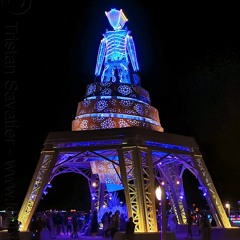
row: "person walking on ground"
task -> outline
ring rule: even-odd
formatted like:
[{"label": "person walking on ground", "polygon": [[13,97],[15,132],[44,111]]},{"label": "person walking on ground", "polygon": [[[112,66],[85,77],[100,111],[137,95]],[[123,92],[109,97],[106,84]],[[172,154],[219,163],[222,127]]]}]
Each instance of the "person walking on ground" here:
[{"label": "person walking on ground", "polygon": [[130,217],[127,222],[126,225],[125,233],[123,237],[123,240],[134,240],[135,222],[134,224],[133,219],[133,217]]},{"label": "person walking on ground", "polygon": [[211,225],[208,218],[206,213],[204,213],[202,218],[201,221],[200,225],[201,233],[201,240],[211,240]]},{"label": "person walking on ground", "polygon": [[119,231],[125,231],[126,227],[126,222],[125,217],[123,213],[121,213],[120,216],[120,222]]},{"label": "person walking on ground", "polygon": [[[36,214],[35,213],[31,221],[30,230],[32,233],[32,239],[39,240],[41,239],[41,231],[43,230],[43,226],[44,226],[41,219],[41,216],[39,216]],[[8,238],[11,239],[15,239],[13,238]]]},{"label": "person walking on ground", "polygon": [[18,220],[18,216],[19,215],[13,214],[13,216],[8,225],[8,235],[6,239],[18,240],[20,239],[19,236],[19,228],[21,223]]},{"label": "person walking on ground", "polygon": [[66,220],[66,235],[71,235],[72,231],[72,218],[70,214],[68,214]]},{"label": "person walking on ground", "polygon": [[192,230],[193,218],[190,211],[188,211],[187,216],[187,239],[192,239]]},{"label": "person walking on ground", "polygon": [[115,233],[118,232],[119,228],[120,220],[119,215],[120,217],[120,211],[118,210],[117,209],[111,219],[111,223],[110,227],[111,231],[111,239],[113,240]]},{"label": "person walking on ground", "polygon": [[90,233],[91,231],[91,236],[96,236],[99,230],[98,217],[98,215],[97,210],[94,210],[92,216],[91,222],[91,226]]},{"label": "person walking on ground", "polygon": [[172,232],[176,233],[177,229],[178,223],[176,216],[173,212],[171,212],[168,218],[168,227],[170,231],[171,232]]},{"label": "person walking on ground", "polygon": [[70,236],[72,238],[78,238],[77,224],[78,220],[78,216],[76,212],[74,212],[74,214],[72,216],[72,222],[73,230]]},{"label": "person walking on ground", "polygon": [[110,229],[109,218],[109,213],[107,212],[105,212],[102,217],[101,221],[103,226],[103,238],[108,238],[109,236]]}]

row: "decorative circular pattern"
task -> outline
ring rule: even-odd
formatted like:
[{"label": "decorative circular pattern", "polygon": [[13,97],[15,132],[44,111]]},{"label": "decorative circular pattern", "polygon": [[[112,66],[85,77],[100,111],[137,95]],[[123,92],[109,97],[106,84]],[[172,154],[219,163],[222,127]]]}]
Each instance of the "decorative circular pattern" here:
[{"label": "decorative circular pattern", "polygon": [[104,83],[97,82],[87,86],[86,97],[83,101],[79,102],[75,119],[72,122],[72,131],[90,130],[119,128],[132,127],[141,127],[163,132],[163,128],[161,127],[158,110],[150,105],[150,100],[148,92],[140,86],[125,84],[118,84],[110,82]]},{"label": "decorative circular pattern", "polygon": [[[150,105],[142,102],[139,102],[134,99],[117,99],[116,97],[112,97],[109,99],[102,100],[100,99],[85,100],[78,103],[77,113],[76,114],[76,118],[80,118],[83,116],[81,115],[92,114],[106,113],[113,114],[111,113],[124,114],[152,119],[154,121],[159,122],[159,119],[158,110]],[[84,102],[87,101],[87,103]]]},{"label": "decorative circular pattern", "polygon": [[86,91],[85,98],[89,99],[94,97],[109,96],[117,96],[128,97],[143,101],[144,102],[150,104],[150,99],[148,91],[147,91],[140,86],[133,85],[129,84],[120,84],[109,82],[98,82],[87,85],[87,89]]},{"label": "decorative circular pattern", "polygon": [[[88,118],[80,119],[82,118],[73,120],[72,125],[72,131],[91,130],[103,129],[116,128],[135,127],[141,127],[157,131],[163,132],[164,130],[160,125],[156,125],[149,123],[136,120],[127,119],[115,118],[105,118],[106,121],[104,121],[104,118],[98,118],[86,117]],[[87,121],[87,130],[86,128],[85,121]],[[84,120],[84,125],[81,124]],[[108,122],[111,125],[107,125]],[[80,127],[84,126],[84,128]]]}]

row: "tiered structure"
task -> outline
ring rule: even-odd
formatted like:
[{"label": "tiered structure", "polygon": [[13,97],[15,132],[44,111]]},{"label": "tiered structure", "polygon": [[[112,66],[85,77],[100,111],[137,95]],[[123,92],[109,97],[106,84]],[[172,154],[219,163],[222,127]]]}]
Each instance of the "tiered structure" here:
[{"label": "tiered structure", "polygon": [[100,44],[98,54],[95,72],[96,78],[96,82],[88,85],[84,101],[80,102],[78,106],[76,118],[73,122],[72,127],[72,131],[87,130],[91,130],[112,128],[137,127],[142,127],[162,132],[163,130],[160,123],[158,110],[150,105],[150,100],[149,93],[140,86],[140,78],[137,72],[139,69],[134,41],[127,29],[123,29],[127,19],[122,10],[113,9],[105,14],[114,30],[106,32]]},{"label": "tiered structure", "polygon": [[198,147],[194,139],[189,137],[165,133],[161,126],[157,109],[150,105],[150,98],[148,92],[141,87],[141,82],[138,73],[139,68],[134,43],[129,31],[124,27],[127,19],[122,10],[111,9],[106,15],[114,31],[106,31],[100,45],[98,55],[95,73],[96,77],[95,82],[88,85],[86,92],[85,99],[78,104],[76,117],[72,123],[72,132],[51,132],[46,139],[41,155],[18,218],[22,222],[21,231],[27,230],[33,214],[37,207],[42,195],[47,189],[53,178],[60,174],[73,172],[85,176],[88,181],[92,200],[92,209],[101,207],[107,203],[107,197],[109,193],[120,189],[124,189],[128,213],[133,219],[136,225],[136,232],[154,232],[158,231],[156,218],[155,187],[160,184],[165,188],[166,195],[170,199],[173,210],[177,217],[179,224],[185,224],[187,208],[182,177],[185,170],[189,170],[198,179],[200,187],[203,191],[217,226],[227,228],[231,226]]}]

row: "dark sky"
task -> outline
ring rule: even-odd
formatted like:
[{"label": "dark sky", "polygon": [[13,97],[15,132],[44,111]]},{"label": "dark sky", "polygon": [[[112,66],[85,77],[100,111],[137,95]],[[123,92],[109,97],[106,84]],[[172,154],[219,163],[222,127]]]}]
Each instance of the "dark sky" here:
[{"label": "dark sky", "polygon": [[[239,8],[228,1],[221,3],[211,4],[200,1],[179,1],[168,3],[152,1],[105,1],[54,1],[34,1],[28,0],[22,5],[7,5],[4,0],[2,6],[1,51],[1,99],[2,115],[1,128],[3,135],[2,150],[5,156],[1,158],[1,194],[0,209],[6,202],[15,201],[20,207],[37,164],[43,144],[50,131],[71,131],[71,122],[75,116],[78,102],[83,100],[87,84],[93,82],[98,46],[106,29],[111,29],[104,12],[113,8],[122,9],[129,20],[127,25],[134,39],[139,62],[142,87],[149,91],[152,105],[159,110],[160,120],[165,132],[194,137],[198,143],[205,162],[223,203],[229,200],[233,206],[240,198],[240,159],[238,154],[240,130],[240,85]],[[64,192],[52,188],[50,194],[57,196],[59,205],[71,200],[72,189],[67,187],[75,181],[77,186],[84,179],[76,175],[70,176]],[[84,199],[86,192],[80,192],[80,208],[87,203]],[[61,176],[55,182],[63,182]],[[9,176],[13,178],[13,183],[9,182]]]}]

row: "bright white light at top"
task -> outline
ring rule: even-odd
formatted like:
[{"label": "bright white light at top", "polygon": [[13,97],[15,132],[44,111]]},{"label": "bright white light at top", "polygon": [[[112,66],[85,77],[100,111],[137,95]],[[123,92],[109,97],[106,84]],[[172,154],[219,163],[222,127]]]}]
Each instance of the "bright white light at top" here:
[{"label": "bright white light at top", "polygon": [[161,187],[159,187],[161,186],[157,187],[155,191],[156,197],[159,201],[161,200],[162,190],[161,192]]},{"label": "bright white light at top", "polygon": [[112,9],[108,12],[105,12],[106,15],[110,24],[113,28],[114,30],[118,29],[116,30],[122,29],[125,24],[128,20],[124,14],[121,8],[121,10]]}]

